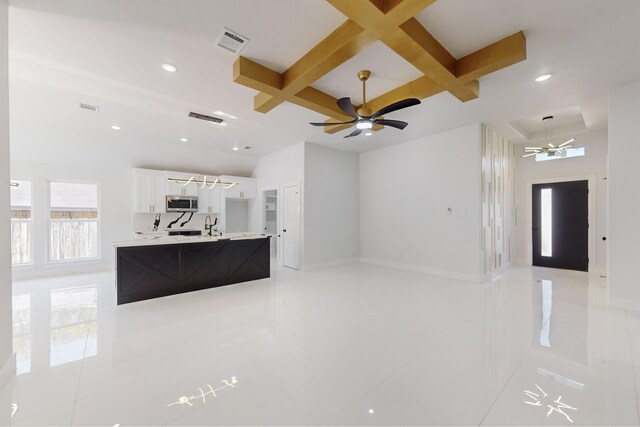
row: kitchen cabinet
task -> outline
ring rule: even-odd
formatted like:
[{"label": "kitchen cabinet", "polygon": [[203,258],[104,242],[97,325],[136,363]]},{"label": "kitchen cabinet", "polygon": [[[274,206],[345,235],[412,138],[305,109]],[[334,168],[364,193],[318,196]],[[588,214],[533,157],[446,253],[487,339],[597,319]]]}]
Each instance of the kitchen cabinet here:
[{"label": "kitchen cabinet", "polygon": [[228,176],[224,176],[220,178],[224,182],[234,182],[236,181],[240,184],[227,189],[223,189],[223,194],[226,199],[243,199],[248,200],[257,198],[257,184],[256,180],[252,178],[248,178]]},{"label": "kitchen cabinet", "polygon": [[[174,196],[178,195],[191,196],[198,196],[198,186],[193,182],[187,185],[182,185],[174,181],[166,180],[166,195]],[[192,177],[199,177],[196,175],[173,172],[166,172],[166,178],[172,178],[183,179],[187,181]]]},{"label": "kitchen cabinet", "polygon": [[165,196],[166,180],[166,176],[164,172],[144,169],[134,169],[133,176],[133,190],[134,199],[133,204],[135,213],[166,213],[166,200]]},{"label": "kitchen cabinet", "polygon": [[[219,214],[221,211],[221,188],[219,184],[210,190],[208,187],[198,188],[198,212],[205,214]],[[211,177],[213,181],[216,177]]]}]

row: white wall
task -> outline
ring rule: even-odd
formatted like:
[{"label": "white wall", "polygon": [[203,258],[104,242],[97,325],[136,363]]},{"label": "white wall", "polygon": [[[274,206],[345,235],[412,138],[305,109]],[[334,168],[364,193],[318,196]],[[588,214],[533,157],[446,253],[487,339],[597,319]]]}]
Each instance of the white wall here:
[{"label": "white wall", "polygon": [[226,217],[225,231],[228,233],[235,233],[239,232],[256,231],[254,230],[248,230],[248,201],[238,200],[226,200],[226,212],[225,219]]},{"label": "white wall", "polygon": [[[34,270],[15,269],[14,276],[19,279],[30,277],[65,274],[87,270],[105,270],[114,268],[114,256],[113,241],[132,239],[132,186],[131,169],[124,167],[111,167],[89,166],[85,167],[17,162],[11,162],[11,173],[14,178],[30,179],[32,183],[34,242]],[[96,264],[95,262],[66,264],[46,264],[46,240],[48,236],[45,219],[46,188],[48,179],[59,180],[84,181],[99,184],[100,252],[102,260]]]},{"label": "white wall", "polygon": [[[435,135],[364,153],[360,157],[360,194],[361,256],[365,262],[373,262],[475,281],[483,280],[483,269],[481,259],[481,125],[474,124]],[[452,207],[452,214],[448,215],[448,207]]]},{"label": "white wall", "polygon": [[[305,245],[304,234],[304,200],[305,194],[304,187],[304,161],[305,143],[302,142],[271,154],[260,158],[251,176],[257,179],[257,199],[253,203],[249,203],[248,227],[250,231],[257,231],[264,232],[264,227],[262,215],[263,203],[263,191],[277,189],[279,197],[281,195],[280,186],[291,184],[300,184],[301,192],[301,256],[304,256],[304,249]],[[279,239],[276,237],[278,255],[282,253]],[[281,210],[279,210],[277,215],[281,215]]]},{"label": "white wall", "polygon": [[609,95],[609,211],[608,232],[609,256],[608,260],[609,268],[608,280],[610,304],[618,306],[640,309],[640,287],[638,277],[638,264],[640,260],[640,168],[638,164],[640,157],[640,81],[611,89]]},{"label": "white wall", "polygon": [[326,148],[312,143],[306,143],[304,155],[304,225],[305,249],[303,258],[305,267],[350,262],[360,257],[360,214],[359,159],[358,154]]},{"label": "white wall", "polygon": [[[532,250],[531,233],[531,184],[557,178],[561,181],[574,178],[583,179],[589,175],[595,176],[595,188],[590,188],[590,197],[595,199],[595,212],[591,212],[590,227],[595,227],[595,233],[589,245],[596,247],[590,251],[590,271],[597,274],[606,275],[606,247],[608,242],[602,241],[602,236],[607,236],[606,229],[607,169],[607,154],[608,148],[606,131],[599,131],[576,135],[575,146],[585,146],[587,156],[567,159],[537,162],[530,158],[521,158],[522,152],[522,146],[516,146],[514,152],[516,183],[516,224],[515,228],[516,248],[516,263],[522,265],[531,265]],[[528,146],[537,146],[544,143],[543,141],[533,141],[526,144]],[[564,137],[557,140],[561,143]]]},{"label": "white wall", "polygon": [[15,373],[12,364],[12,311],[11,304],[12,298],[10,258],[10,249],[8,243],[10,239],[9,229],[10,225],[9,214],[10,207],[9,196],[9,124],[8,59],[8,8],[6,0],[0,0],[0,239],[3,243],[0,247],[0,409],[0,425],[8,425],[10,410],[9,393],[6,386],[9,376]]}]

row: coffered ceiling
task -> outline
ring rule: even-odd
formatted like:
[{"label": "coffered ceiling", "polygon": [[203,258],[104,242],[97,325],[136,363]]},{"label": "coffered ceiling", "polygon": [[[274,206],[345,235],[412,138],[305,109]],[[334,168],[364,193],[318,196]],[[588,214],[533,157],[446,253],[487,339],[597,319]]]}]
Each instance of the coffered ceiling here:
[{"label": "coffered ceiling", "polygon": [[[404,132],[385,129],[368,138],[343,139],[341,133],[331,135],[309,126],[307,122],[327,120],[327,116],[288,102],[280,103],[267,114],[254,111],[255,90],[233,82],[233,65],[238,57],[215,46],[218,35],[225,26],[251,39],[241,56],[281,74],[348,18],[325,0],[218,0],[133,0],[10,0],[10,53],[12,156],[21,161],[44,152],[54,157],[73,149],[87,157],[97,150],[114,159],[127,155],[130,162],[160,162],[162,152],[212,153],[193,160],[211,165],[224,162],[230,169],[249,170],[258,157],[304,140],[339,149],[365,151],[480,121],[492,124],[512,138],[520,138],[506,123],[545,115],[552,111],[579,110],[587,130],[606,128],[608,87],[640,79],[640,32],[635,17],[640,16],[640,2],[633,0],[602,1],[598,0],[439,0],[416,14],[416,20],[457,59],[522,30],[527,42],[527,60],[478,78],[481,96],[464,103],[447,91],[425,99],[421,105],[402,112],[402,119],[411,123]],[[362,90],[355,74],[364,67],[373,71],[367,87],[372,98],[421,77],[424,73],[381,42],[374,42],[315,81],[313,87],[333,97],[349,96],[358,103]],[[223,129],[187,118],[189,110],[209,114],[217,109],[239,117]],[[96,115],[78,108],[79,101],[101,106]],[[533,78],[549,71],[554,77],[543,83],[534,83]],[[172,74],[160,69],[163,63],[173,63],[179,70]],[[233,145],[254,147],[248,151],[231,152]],[[110,128],[115,121],[123,128],[116,133]],[[178,139],[185,136],[190,142],[180,145]]]}]

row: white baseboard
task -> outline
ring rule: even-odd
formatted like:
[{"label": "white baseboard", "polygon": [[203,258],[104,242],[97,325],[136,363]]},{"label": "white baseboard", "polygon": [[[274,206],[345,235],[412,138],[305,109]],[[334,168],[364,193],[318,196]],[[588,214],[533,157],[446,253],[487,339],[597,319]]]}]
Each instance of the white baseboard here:
[{"label": "white baseboard", "polygon": [[492,275],[488,274],[473,274],[441,270],[410,264],[406,264],[377,259],[367,258],[359,258],[362,263],[382,266],[392,268],[415,272],[432,275],[440,277],[450,278],[475,283],[482,283],[489,279]]},{"label": "white baseboard", "polygon": [[609,297],[609,306],[615,308],[636,311],[640,311],[640,302],[636,301],[632,301],[627,299],[621,298]]},{"label": "white baseboard", "polygon": [[312,271],[344,265],[352,264],[360,262],[360,258],[352,258],[348,259],[343,259],[335,260],[319,263],[305,265],[301,266],[301,271]]},{"label": "white baseboard", "polygon": [[0,367],[0,391],[4,388],[7,383],[15,377],[16,367],[16,357],[14,352]]}]

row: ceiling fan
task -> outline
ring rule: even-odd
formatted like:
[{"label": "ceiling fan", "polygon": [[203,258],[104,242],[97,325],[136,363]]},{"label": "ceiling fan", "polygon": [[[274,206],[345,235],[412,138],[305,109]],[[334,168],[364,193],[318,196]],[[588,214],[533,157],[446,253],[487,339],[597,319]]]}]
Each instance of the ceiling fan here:
[{"label": "ceiling fan", "polygon": [[[560,154],[569,148],[574,147],[571,143],[575,141],[575,137],[570,139],[557,146],[556,146],[550,142],[550,132],[548,132],[548,126],[546,126],[547,136],[547,146],[537,147],[524,147],[525,154],[520,157],[524,158],[534,156],[544,153],[553,156]],[[553,116],[547,116],[542,119],[545,124],[549,124],[553,118]]]},{"label": "ceiling fan", "polygon": [[346,97],[340,98],[337,102],[338,107],[344,112],[355,119],[347,122],[319,123],[309,123],[315,126],[332,126],[344,124],[355,124],[357,130],[355,130],[343,138],[353,137],[361,134],[363,130],[367,130],[367,135],[371,134],[369,130],[375,125],[381,125],[393,127],[402,130],[409,124],[403,121],[384,119],[382,116],[389,113],[416,105],[422,103],[417,99],[413,98],[409,98],[396,102],[384,107],[372,114],[370,110],[366,107],[366,82],[371,74],[369,70],[363,70],[358,73],[358,77],[363,85],[363,103],[361,108],[356,112],[350,98]]}]

